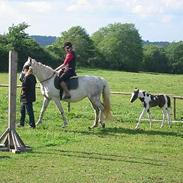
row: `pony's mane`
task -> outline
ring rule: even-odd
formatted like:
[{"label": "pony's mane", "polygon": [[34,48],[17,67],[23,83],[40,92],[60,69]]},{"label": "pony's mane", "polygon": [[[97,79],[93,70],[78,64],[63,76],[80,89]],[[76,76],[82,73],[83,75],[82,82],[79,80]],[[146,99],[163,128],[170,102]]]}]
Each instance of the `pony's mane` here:
[{"label": "pony's mane", "polygon": [[154,95],[144,90],[139,90],[139,93],[143,93],[148,96],[150,96],[148,95],[152,96]]}]

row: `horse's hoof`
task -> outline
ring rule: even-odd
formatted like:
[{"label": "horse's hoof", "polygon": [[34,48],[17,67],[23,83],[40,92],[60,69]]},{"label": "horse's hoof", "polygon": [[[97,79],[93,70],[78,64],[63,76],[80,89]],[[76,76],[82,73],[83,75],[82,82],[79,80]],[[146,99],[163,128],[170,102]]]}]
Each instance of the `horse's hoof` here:
[{"label": "horse's hoof", "polygon": [[90,130],[96,128],[98,126],[96,125],[92,125],[94,126],[88,127]]},{"label": "horse's hoof", "polygon": [[139,127],[138,127],[133,130],[139,131],[143,130]]},{"label": "horse's hoof", "polygon": [[94,127],[88,127],[88,128],[89,131],[93,130],[94,132]]},{"label": "horse's hoof", "polygon": [[65,128],[69,125],[62,125],[62,128]]},{"label": "horse's hoof", "polygon": [[105,128],[105,123],[103,123],[101,124],[102,128]]}]

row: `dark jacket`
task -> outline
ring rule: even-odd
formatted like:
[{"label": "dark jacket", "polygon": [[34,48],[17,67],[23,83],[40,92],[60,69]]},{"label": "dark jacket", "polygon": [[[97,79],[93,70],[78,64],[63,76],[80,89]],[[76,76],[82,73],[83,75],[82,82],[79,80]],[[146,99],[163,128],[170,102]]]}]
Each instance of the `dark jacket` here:
[{"label": "dark jacket", "polygon": [[21,96],[20,101],[24,103],[32,102],[36,101],[36,94],[35,90],[36,80],[35,76],[33,74],[29,74],[31,75],[26,76],[23,78],[22,87]]}]

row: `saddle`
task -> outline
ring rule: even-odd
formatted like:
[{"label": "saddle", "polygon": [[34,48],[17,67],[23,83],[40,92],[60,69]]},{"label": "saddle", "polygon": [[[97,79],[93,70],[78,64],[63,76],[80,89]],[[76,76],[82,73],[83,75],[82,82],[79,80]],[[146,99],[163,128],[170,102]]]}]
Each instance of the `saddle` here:
[{"label": "saddle", "polygon": [[[65,82],[67,86],[69,91],[70,90],[77,89],[78,87],[78,77],[76,76],[74,76],[65,81]],[[60,85],[59,78],[59,76],[56,76],[54,80],[54,84],[55,88],[60,90],[60,98],[62,101],[63,90]]]}]

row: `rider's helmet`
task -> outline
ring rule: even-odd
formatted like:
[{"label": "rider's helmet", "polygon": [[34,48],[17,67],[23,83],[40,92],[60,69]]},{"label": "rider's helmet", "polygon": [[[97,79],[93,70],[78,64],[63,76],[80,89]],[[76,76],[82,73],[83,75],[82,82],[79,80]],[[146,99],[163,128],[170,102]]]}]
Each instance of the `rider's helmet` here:
[{"label": "rider's helmet", "polygon": [[72,43],[70,42],[65,42],[63,48],[72,48]]}]

